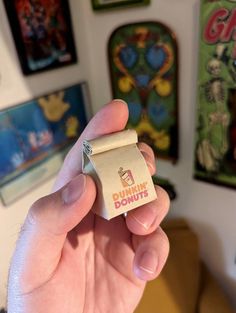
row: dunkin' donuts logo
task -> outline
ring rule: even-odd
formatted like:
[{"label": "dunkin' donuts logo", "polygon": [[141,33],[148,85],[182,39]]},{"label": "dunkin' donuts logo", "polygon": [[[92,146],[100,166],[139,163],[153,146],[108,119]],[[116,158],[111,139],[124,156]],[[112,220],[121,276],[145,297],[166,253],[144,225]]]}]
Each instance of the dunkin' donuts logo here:
[{"label": "dunkin' donuts logo", "polygon": [[119,175],[121,180],[122,185],[125,189],[125,187],[131,186],[135,183],[134,180],[131,170],[123,170],[123,168],[121,167],[118,172]]},{"label": "dunkin' donuts logo", "polygon": [[123,170],[123,168],[120,168],[118,172],[119,175],[121,180],[122,186],[124,189],[119,191],[115,193],[114,192],[112,196],[114,203],[114,207],[117,209],[124,207],[134,202],[140,201],[143,198],[148,197],[147,182],[143,182],[135,185],[135,181],[132,174],[131,170]]}]

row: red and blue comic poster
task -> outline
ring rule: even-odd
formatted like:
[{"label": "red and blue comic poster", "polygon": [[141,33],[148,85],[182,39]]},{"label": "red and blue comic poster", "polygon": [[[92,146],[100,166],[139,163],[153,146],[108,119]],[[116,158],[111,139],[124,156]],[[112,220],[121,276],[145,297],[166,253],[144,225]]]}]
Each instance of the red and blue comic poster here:
[{"label": "red and blue comic poster", "polygon": [[77,59],[70,14],[70,10],[68,1],[56,0],[4,0],[5,6],[9,21],[22,69],[23,73],[27,75],[75,63]]}]

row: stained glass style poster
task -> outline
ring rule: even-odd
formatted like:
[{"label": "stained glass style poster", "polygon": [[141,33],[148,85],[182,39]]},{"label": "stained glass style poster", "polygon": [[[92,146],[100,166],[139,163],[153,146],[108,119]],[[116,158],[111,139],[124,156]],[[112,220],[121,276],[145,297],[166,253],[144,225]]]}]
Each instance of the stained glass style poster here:
[{"label": "stained glass style poster", "polygon": [[158,157],[171,160],[176,161],[178,157],[178,55],[176,39],[173,33],[169,28],[162,24],[157,22],[143,22],[132,24],[124,25],[116,29],[112,34],[109,41],[108,48],[111,81],[112,85],[113,97],[123,99],[128,103],[129,111],[129,119],[127,127],[135,129],[139,136],[139,140],[147,143],[151,146]]}]

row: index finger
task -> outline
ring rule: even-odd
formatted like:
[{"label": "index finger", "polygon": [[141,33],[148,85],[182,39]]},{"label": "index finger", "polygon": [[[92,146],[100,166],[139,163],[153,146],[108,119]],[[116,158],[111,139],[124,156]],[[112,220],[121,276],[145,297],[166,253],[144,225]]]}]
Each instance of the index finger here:
[{"label": "index finger", "polygon": [[91,120],[77,141],[71,149],[67,155],[60,171],[54,184],[53,191],[56,191],[62,187],[82,171],[82,144],[85,139],[89,140],[100,136],[119,131],[123,130],[125,128],[128,118],[128,107],[126,103],[122,100],[117,99],[112,101],[108,104],[103,107]]}]

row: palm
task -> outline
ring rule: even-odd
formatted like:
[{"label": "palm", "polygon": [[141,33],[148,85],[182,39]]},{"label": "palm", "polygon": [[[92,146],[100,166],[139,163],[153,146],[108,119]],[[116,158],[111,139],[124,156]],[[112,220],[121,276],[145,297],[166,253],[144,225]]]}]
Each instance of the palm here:
[{"label": "palm", "polygon": [[[109,222],[96,216],[90,212],[87,217],[72,231],[68,235],[62,251],[62,256],[52,278],[42,287],[42,291],[46,294],[52,293],[57,299],[55,303],[56,307],[50,309],[54,312],[82,313],[86,312],[133,312],[142,294],[145,283],[137,279],[133,273],[132,266],[134,254],[132,246],[132,235],[128,230],[124,220],[121,216]],[[117,301],[117,295],[119,295],[119,301]],[[60,294],[63,293],[63,298]],[[116,302],[116,307],[113,306]]]}]

